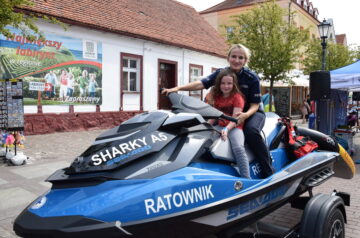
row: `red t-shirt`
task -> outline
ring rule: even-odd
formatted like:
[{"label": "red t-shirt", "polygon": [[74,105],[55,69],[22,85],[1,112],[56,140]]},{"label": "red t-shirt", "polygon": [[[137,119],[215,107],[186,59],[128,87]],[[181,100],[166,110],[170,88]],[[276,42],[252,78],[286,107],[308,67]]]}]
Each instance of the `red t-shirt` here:
[{"label": "red t-shirt", "polygon": [[[220,96],[215,98],[214,101],[214,107],[219,110],[223,112],[225,115],[232,116],[233,114],[234,107],[242,108],[243,109],[245,105],[245,99],[238,93],[234,93],[236,94],[233,94],[228,97],[224,97]],[[223,127],[227,126],[229,122],[230,121],[222,119],[218,121],[218,124]],[[243,129],[243,123],[242,125],[238,125],[237,128]]]}]

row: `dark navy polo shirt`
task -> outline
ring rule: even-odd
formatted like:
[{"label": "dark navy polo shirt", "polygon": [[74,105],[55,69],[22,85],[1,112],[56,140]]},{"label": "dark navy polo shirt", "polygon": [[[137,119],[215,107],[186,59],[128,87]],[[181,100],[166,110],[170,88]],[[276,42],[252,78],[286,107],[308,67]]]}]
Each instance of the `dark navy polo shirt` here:
[{"label": "dark navy polo shirt", "polygon": [[[247,111],[250,105],[250,103],[261,103],[260,80],[258,76],[258,75],[254,73],[254,72],[247,68],[243,68],[240,72],[236,73],[238,81],[239,86],[242,93],[245,95],[246,99],[246,104],[244,110],[245,111]],[[217,76],[222,69],[217,70],[207,77],[202,79],[201,81],[205,88],[207,89],[215,84],[215,80]]]}]

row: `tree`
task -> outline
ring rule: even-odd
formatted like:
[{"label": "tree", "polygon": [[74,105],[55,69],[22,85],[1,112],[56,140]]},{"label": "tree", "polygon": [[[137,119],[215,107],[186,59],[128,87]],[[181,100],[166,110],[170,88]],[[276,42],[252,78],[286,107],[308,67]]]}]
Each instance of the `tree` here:
[{"label": "tree", "polygon": [[40,17],[45,20],[49,20],[50,22],[59,24],[66,28],[65,25],[54,18],[49,18],[43,15],[41,16],[32,14],[26,15],[22,12],[18,10],[24,7],[34,6],[34,3],[30,0],[0,0],[0,34],[5,35],[3,36],[9,37],[12,35],[9,29],[5,28],[8,26],[11,26],[20,30],[21,30],[21,34],[30,40],[35,40],[35,38],[43,38],[43,34],[40,31],[36,25],[36,20]]},{"label": "tree", "polygon": [[228,37],[228,42],[232,44],[237,43],[241,43],[247,46],[252,52],[251,60],[248,65],[254,70],[263,75],[263,79],[270,81],[270,111],[272,111],[272,89],[275,81],[282,80],[286,80],[286,73],[294,68],[294,63],[298,61],[302,46],[305,46],[308,39],[308,30],[301,30],[295,26],[293,19],[295,13],[291,12],[289,13],[276,4],[274,0],[269,2],[263,3],[243,14],[234,16],[234,23],[232,26],[233,32]]},{"label": "tree", "polygon": [[360,46],[358,45],[353,45],[352,48],[352,54],[353,58],[355,61],[360,60]]},{"label": "tree", "polygon": [[[325,59],[326,61],[326,70],[331,70],[339,68],[346,65],[351,64],[356,56],[355,52],[348,47],[340,44],[330,43],[332,42],[327,42],[326,55]],[[317,70],[321,70],[322,66],[322,48],[320,39],[313,39],[310,43],[305,53],[306,57],[304,59],[303,63],[305,67],[303,72],[308,75],[309,73]]]}]

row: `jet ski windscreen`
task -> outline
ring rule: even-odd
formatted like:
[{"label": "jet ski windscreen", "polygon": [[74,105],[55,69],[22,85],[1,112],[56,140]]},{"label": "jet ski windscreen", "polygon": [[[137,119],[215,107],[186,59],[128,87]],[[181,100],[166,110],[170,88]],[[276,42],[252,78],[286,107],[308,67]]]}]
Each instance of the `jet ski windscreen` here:
[{"label": "jet ski windscreen", "polygon": [[222,116],[223,114],[222,112],[214,108],[208,104],[196,98],[180,94],[174,93],[172,93],[168,95],[168,96],[172,104],[172,109],[176,111],[177,112],[184,112],[197,113],[204,117],[205,118],[218,118]]}]

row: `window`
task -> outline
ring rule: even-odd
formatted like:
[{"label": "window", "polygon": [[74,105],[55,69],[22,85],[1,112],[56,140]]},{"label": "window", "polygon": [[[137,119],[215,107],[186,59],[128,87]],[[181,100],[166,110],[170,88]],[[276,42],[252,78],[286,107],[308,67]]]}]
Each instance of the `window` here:
[{"label": "window", "polygon": [[143,56],[139,55],[124,53],[120,53],[120,106],[119,111],[128,110],[143,110],[143,88],[142,77],[143,65],[142,67],[143,61]]},{"label": "window", "polygon": [[313,11],[313,7],[310,3],[308,12],[312,15],[313,15],[314,9]]},{"label": "window", "polygon": [[304,0],[303,3],[303,7],[306,11],[308,7],[308,5],[307,0]]},{"label": "window", "polygon": [[234,33],[234,27],[228,27],[226,28],[227,34],[227,39],[231,39],[233,37]]},{"label": "window", "polygon": [[126,92],[140,92],[140,59],[138,58],[126,57],[126,56],[122,58],[122,90]]},{"label": "window", "polygon": [[[196,81],[201,79],[201,77],[203,74],[203,66],[199,65],[190,64],[189,71],[189,81],[192,82]],[[201,101],[202,97],[202,91],[200,90],[196,91],[190,91],[189,94],[191,96],[199,98]]]}]

